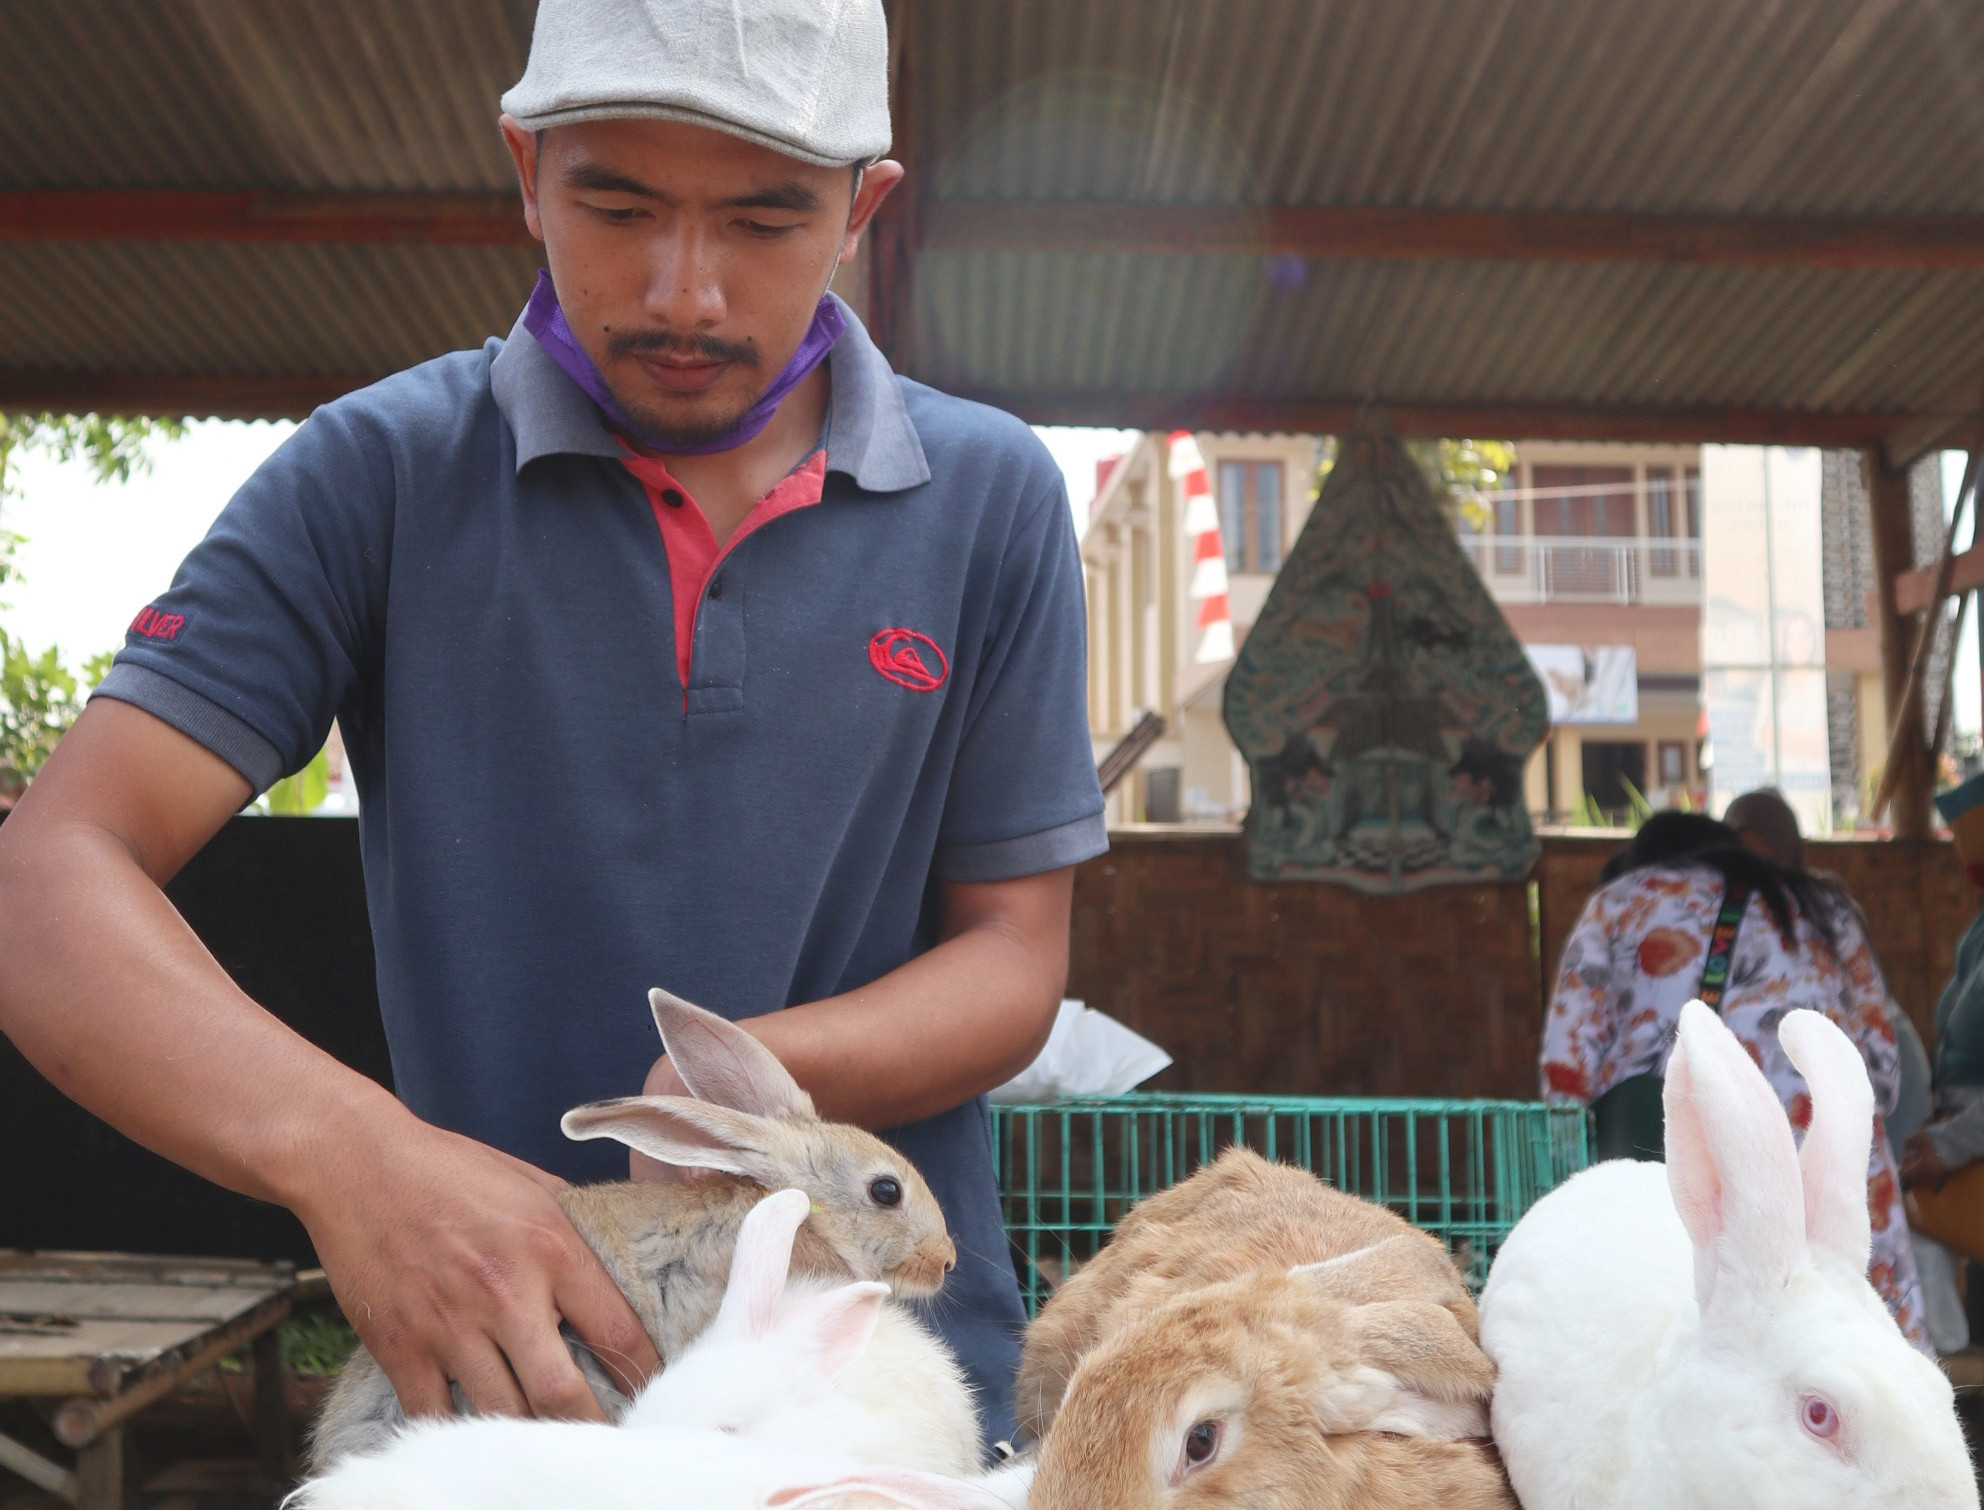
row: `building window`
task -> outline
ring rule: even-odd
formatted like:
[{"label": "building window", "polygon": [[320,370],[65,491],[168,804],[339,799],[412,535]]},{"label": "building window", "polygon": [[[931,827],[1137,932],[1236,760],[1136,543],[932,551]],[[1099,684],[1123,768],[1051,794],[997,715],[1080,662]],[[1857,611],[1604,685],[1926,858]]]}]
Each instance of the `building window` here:
[{"label": "building window", "polygon": [[[1696,467],[1687,467],[1683,471],[1687,539],[1699,543],[1702,529],[1702,490],[1700,469]],[[1688,552],[1688,575],[1694,577],[1700,574],[1700,552],[1698,548]]]},{"label": "building window", "polygon": [[1685,785],[1687,779],[1686,762],[1686,747],[1684,743],[1675,741],[1661,741],[1658,746],[1658,764],[1660,784],[1668,787]]},{"label": "building window", "polygon": [[1638,593],[1636,547],[1628,542],[1637,535],[1635,476],[1632,467],[1538,464],[1531,467],[1534,526],[1541,584],[1547,598],[1582,598],[1619,602],[1632,602]]},{"label": "building window", "polygon": [[[1674,539],[1679,532],[1680,520],[1677,513],[1673,469],[1664,467],[1648,467],[1645,474],[1648,506],[1648,533],[1656,540]],[[1656,546],[1650,553],[1650,569],[1653,575],[1670,577],[1678,574],[1678,553],[1673,549]]]},{"label": "building window", "polygon": [[1532,468],[1536,536],[1588,538],[1598,537],[1630,537],[1636,534],[1632,469],[1627,467],[1538,464]]},{"label": "building window", "polygon": [[1223,461],[1218,466],[1221,527],[1229,571],[1276,573],[1282,563],[1283,467],[1279,461]]},{"label": "building window", "polygon": [[1623,823],[1629,816],[1634,796],[1645,793],[1647,746],[1640,742],[1586,740],[1581,744],[1581,775],[1584,792],[1612,823]]},{"label": "building window", "polygon": [[[1516,492],[1513,473],[1503,477],[1500,490],[1493,503],[1493,529],[1497,536],[1519,539],[1522,534],[1520,501]],[[1496,547],[1494,560],[1496,573],[1506,575],[1521,571],[1522,553],[1518,545]]]}]

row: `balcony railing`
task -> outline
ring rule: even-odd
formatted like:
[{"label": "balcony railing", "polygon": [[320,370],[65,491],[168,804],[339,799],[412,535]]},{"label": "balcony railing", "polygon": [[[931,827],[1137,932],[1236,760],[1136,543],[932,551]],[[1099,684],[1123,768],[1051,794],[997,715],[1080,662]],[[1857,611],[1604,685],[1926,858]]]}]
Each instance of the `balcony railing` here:
[{"label": "balcony railing", "polygon": [[1462,534],[1460,543],[1498,601],[1529,603],[1567,602],[1609,604],[1665,603],[1680,604],[1700,602],[1700,541],[1676,538],[1503,536]]}]

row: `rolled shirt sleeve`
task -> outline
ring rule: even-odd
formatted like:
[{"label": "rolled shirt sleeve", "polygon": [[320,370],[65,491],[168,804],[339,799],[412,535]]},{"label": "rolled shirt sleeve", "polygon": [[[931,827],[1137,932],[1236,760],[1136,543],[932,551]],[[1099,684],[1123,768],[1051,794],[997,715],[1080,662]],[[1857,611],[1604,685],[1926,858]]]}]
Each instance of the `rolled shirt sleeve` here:
[{"label": "rolled shirt sleeve", "polygon": [[374,645],[385,599],[393,501],[390,448],[369,441],[341,405],[318,410],[243,485],[182,564],[165,594],[140,611],[97,694],[143,708],[222,757],[259,792],[314,757]]}]

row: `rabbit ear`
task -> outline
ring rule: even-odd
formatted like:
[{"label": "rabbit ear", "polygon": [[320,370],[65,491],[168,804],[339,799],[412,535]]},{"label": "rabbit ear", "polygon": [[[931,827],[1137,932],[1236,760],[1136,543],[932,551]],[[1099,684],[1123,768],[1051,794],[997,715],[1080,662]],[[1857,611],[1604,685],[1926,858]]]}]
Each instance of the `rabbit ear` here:
[{"label": "rabbit ear", "polygon": [[856,1359],[869,1342],[880,1319],[882,1301],[890,1291],[885,1283],[857,1282],[806,1298],[788,1307],[778,1321],[778,1336],[803,1354],[814,1376],[823,1381],[832,1380]]},{"label": "rabbit ear", "polygon": [[649,992],[651,1010],[665,1048],[678,1074],[695,1099],[756,1115],[814,1117],[813,1103],[771,1052],[748,1033],[722,1017],[656,988]]},{"label": "rabbit ear", "polygon": [[759,1120],[729,1109],[679,1097],[626,1097],[587,1104],[568,1111],[561,1120],[562,1132],[575,1141],[610,1138],[668,1165],[738,1174],[773,1189],[786,1181],[766,1143],[766,1129]]},{"label": "rabbit ear", "polygon": [[1805,1231],[1813,1253],[1843,1265],[1851,1274],[1864,1275],[1869,1265],[1871,1240],[1867,1180],[1874,1124],[1874,1097],[1861,1053],[1844,1032],[1821,1013],[1799,1009],[1785,1015],[1779,1025],[1779,1040],[1791,1061],[1805,1079],[1811,1095],[1812,1119],[1799,1153],[1804,1199]]},{"label": "rabbit ear", "polygon": [[803,1190],[788,1188],[768,1195],[746,1214],[737,1233],[727,1283],[713,1327],[729,1337],[756,1338],[766,1335],[778,1320],[795,1236],[810,1211],[811,1199]]},{"label": "rabbit ear", "polygon": [[1677,1043],[1667,1066],[1664,1089],[1667,1173],[1673,1201],[1694,1245],[1696,1300],[1705,1314],[1713,1299],[1762,1293],[1780,1288],[1804,1253],[1804,1201],[1791,1127],[1777,1096],[1743,1046],[1713,1012],[1697,1000],[1682,1009]]},{"label": "rabbit ear", "polygon": [[1456,1440],[1488,1435],[1487,1407],[1495,1382],[1495,1368],[1446,1307],[1423,1301],[1386,1301],[1354,1306],[1345,1313],[1344,1330],[1360,1367],[1332,1378],[1314,1404],[1329,1432],[1377,1430],[1436,1440]]},{"label": "rabbit ear", "polygon": [[873,1467],[839,1479],[775,1490],[764,1502],[769,1510],[824,1510],[842,1503],[850,1510],[863,1504],[896,1506],[908,1510],[1014,1510],[1010,1501],[977,1484],[910,1470]]},{"label": "rabbit ear", "polygon": [[1456,1300],[1466,1294],[1460,1273],[1443,1247],[1418,1233],[1403,1233],[1362,1249],[1327,1260],[1292,1267],[1287,1273],[1308,1283],[1325,1296],[1355,1305],[1410,1295],[1423,1299]]}]

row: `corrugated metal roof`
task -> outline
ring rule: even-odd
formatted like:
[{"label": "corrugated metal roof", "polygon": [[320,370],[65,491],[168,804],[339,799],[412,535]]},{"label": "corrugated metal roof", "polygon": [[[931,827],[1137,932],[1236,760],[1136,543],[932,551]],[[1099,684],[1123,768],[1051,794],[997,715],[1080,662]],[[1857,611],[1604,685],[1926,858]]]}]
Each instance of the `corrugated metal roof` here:
[{"label": "corrugated metal roof", "polygon": [[1408,5],[1388,0],[1129,0],[1108,4],[1045,0],[916,6],[910,77],[915,120],[940,194],[959,198],[1066,199],[1797,214],[1972,213],[1984,208],[1984,6],[1937,0],[1456,0]]},{"label": "corrugated metal roof", "polygon": [[496,129],[498,95],[520,76],[528,48],[534,0],[115,0],[0,0],[7,89],[0,97],[0,187],[359,190],[510,190],[514,172]]},{"label": "corrugated metal roof", "polygon": [[364,377],[382,375],[509,330],[528,295],[538,264],[530,249],[517,247],[122,244],[0,244],[0,332],[4,332],[6,366],[21,370]]},{"label": "corrugated metal roof", "polygon": [[[1984,213],[1984,3],[1922,0],[893,0],[904,48],[911,172],[936,199],[1862,216]],[[1973,408],[1984,344],[1984,274],[1611,263],[1298,261],[1239,254],[1080,253],[976,248],[922,252],[904,369],[939,385],[1033,397],[1076,396],[1090,418],[1117,393],[1682,408],[1723,404],[1894,415]],[[0,94],[0,188],[506,191],[512,172],[494,125],[497,97],[522,71],[535,4],[523,0],[0,0],[8,89]],[[142,244],[0,244],[0,377],[29,372],[374,375],[507,329],[531,277],[528,248]]]}]

